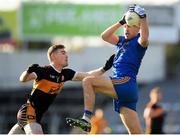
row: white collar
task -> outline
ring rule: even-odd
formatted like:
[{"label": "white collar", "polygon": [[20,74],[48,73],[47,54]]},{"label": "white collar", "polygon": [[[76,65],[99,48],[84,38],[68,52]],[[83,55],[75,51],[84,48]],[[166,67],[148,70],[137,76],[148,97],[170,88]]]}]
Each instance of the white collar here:
[{"label": "white collar", "polygon": [[52,63],[49,65],[52,66],[54,70],[58,72],[59,73],[61,73],[61,69],[60,71],[56,69]]}]

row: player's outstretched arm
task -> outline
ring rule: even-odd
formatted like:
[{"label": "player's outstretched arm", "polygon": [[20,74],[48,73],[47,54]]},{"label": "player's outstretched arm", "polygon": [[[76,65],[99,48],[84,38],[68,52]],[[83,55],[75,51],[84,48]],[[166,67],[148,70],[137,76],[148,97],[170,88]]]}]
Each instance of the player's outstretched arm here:
[{"label": "player's outstretched arm", "polygon": [[90,76],[99,76],[103,74],[104,72],[105,74],[105,72],[102,67],[88,72],[76,72],[76,73],[73,79],[71,80],[76,81],[82,81],[85,77]]},{"label": "player's outstretched arm", "polygon": [[19,79],[20,82],[25,82],[36,79],[37,75],[36,77],[36,74],[33,73],[37,68],[39,65],[37,64],[33,64],[29,66],[27,70],[22,73]]},{"label": "player's outstretched arm", "polygon": [[100,68],[87,72],[77,72],[76,74],[72,80],[75,81],[80,81],[84,79],[85,77],[90,76],[99,76],[103,74],[112,67],[115,55],[114,53],[113,56],[112,54],[106,62],[104,66]]},{"label": "player's outstretched arm", "polygon": [[104,32],[101,33],[101,36],[103,40],[114,45],[118,43],[119,39],[118,35],[115,34],[115,33],[119,28],[125,24],[126,24],[125,18],[125,14],[120,20],[120,21],[107,28]]}]

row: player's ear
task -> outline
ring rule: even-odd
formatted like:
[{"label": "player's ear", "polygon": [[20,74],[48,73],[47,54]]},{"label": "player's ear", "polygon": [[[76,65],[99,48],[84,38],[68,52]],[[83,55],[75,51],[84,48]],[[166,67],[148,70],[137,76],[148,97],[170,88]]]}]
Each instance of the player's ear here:
[{"label": "player's ear", "polygon": [[51,60],[54,60],[56,55],[55,54],[54,52],[53,52],[50,57]]}]

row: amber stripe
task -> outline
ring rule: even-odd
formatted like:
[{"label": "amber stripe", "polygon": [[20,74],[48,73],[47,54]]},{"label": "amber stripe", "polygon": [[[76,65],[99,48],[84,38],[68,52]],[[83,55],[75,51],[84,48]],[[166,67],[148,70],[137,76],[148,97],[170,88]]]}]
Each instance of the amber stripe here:
[{"label": "amber stripe", "polygon": [[35,82],[33,87],[34,89],[38,89],[46,93],[53,94],[58,94],[64,85],[64,82],[57,83],[55,82],[49,81],[45,79],[43,79],[37,82]]},{"label": "amber stripe", "polygon": [[128,82],[131,78],[127,76],[123,77],[120,78],[122,79],[117,80],[112,80],[112,83],[115,84],[122,84]]}]

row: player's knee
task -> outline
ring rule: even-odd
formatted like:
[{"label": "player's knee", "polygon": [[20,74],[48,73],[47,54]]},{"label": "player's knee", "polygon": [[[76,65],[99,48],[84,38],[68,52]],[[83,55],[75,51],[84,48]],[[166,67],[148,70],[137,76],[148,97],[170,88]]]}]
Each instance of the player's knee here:
[{"label": "player's knee", "polygon": [[28,134],[43,134],[42,128],[41,125],[35,122],[34,122],[27,124],[24,128],[24,129],[27,135]]},{"label": "player's knee", "polygon": [[85,78],[84,78],[82,82],[83,86],[85,86],[92,85],[93,77],[87,77]]}]

